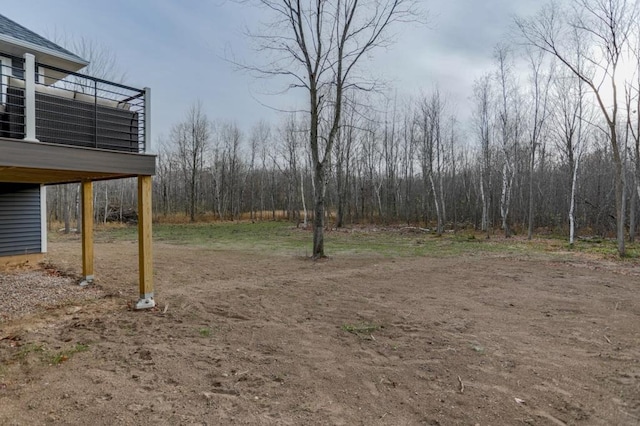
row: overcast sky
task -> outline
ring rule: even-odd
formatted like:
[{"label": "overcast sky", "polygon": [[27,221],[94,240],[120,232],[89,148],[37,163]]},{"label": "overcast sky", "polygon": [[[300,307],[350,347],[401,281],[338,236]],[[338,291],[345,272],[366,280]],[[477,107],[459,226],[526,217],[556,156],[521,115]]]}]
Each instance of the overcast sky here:
[{"label": "overcast sky", "polygon": [[[250,60],[257,53],[250,50],[250,43],[243,35],[244,27],[254,28],[260,17],[260,11],[228,1],[126,0],[93,1],[79,0],[21,0],[3,3],[1,14],[44,36],[60,33],[95,40],[115,52],[120,70],[127,73],[126,84],[138,87],[149,86],[152,90],[152,111],[153,143],[160,134],[167,134],[171,124],[181,120],[190,104],[199,99],[210,119],[234,120],[246,131],[261,118],[276,124],[281,116],[263,104],[287,110],[305,106],[303,94],[267,95],[269,83],[238,71],[222,58],[229,49],[240,59]],[[429,25],[408,24],[403,27],[395,26],[396,42],[390,48],[377,51],[366,67],[388,82],[401,96],[428,91],[437,84],[455,105],[463,118],[470,113],[469,98],[474,79],[491,68],[493,47],[508,33],[515,14],[531,14],[541,5],[534,0],[443,0],[423,3],[429,14]]]}]

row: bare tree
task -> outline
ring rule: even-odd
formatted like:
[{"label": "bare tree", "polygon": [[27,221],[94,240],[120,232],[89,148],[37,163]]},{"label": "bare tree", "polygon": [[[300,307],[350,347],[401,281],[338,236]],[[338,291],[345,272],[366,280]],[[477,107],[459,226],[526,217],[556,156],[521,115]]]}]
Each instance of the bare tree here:
[{"label": "bare tree", "polygon": [[334,157],[337,204],[336,221],[336,227],[339,228],[344,226],[346,212],[350,186],[352,176],[352,167],[354,160],[352,153],[353,153],[359,129],[359,118],[355,99],[351,99],[347,104],[347,108],[343,117],[343,122],[334,144]]},{"label": "bare tree", "polygon": [[289,115],[282,125],[279,132],[280,136],[280,142],[276,148],[276,152],[272,154],[273,162],[276,166],[278,170],[286,179],[286,190],[285,194],[286,202],[286,215],[289,220],[299,220],[298,187],[299,173],[299,148],[301,144],[301,137],[300,124],[296,119],[295,115]]},{"label": "bare tree", "polygon": [[502,189],[500,201],[500,212],[502,220],[502,227],[506,237],[511,237],[509,218],[514,178],[517,174],[516,166],[521,128],[520,103],[517,86],[513,80],[513,73],[512,52],[510,47],[504,44],[500,44],[496,46],[494,55],[497,63],[497,71],[495,76],[499,91],[496,107],[497,119],[496,118],[497,133],[501,143],[502,155]]},{"label": "bare tree", "polygon": [[561,161],[568,166],[568,178],[570,190],[569,199],[569,245],[573,246],[575,239],[575,211],[578,174],[581,156],[585,145],[585,134],[584,130],[585,109],[584,100],[585,96],[584,83],[571,75],[562,72],[555,81],[554,86],[555,95],[551,127],[556,140],[556,145],[561,157]]},{"label": "bare tree", "polygon": [[[620,256],[625,256],[625,179],[624,160],[619,137],[619,124],[618,85],[617,76],[618,66],[627,47],[632,28],[638,16],[637,2],[628,0],[573,0],[574,9],[573,13],[560,10],[557,4],[546,6],[533,18],[515,20],[521,33],[528,43],[554,56],[591,89],[606,125],[604,131],[608,137],[615,169],[615,196],[618,252]],[[574,35],[585,43],[585,48],[580,50],[576,60],[575,51]],[[591,64],[589,68],[581,68],[578,59]],[[563,17],[571,17],[568,21]]]},{"label": "bare tree", "polygon": [[491,122],[492,97],[491,92],[491,76],[489,74],[477,79],[474,85],[474,100],[475,104],[474,115],[474,125],[480,144],[481,157],[480,166],[481,171],[480,186],[480,194],[482,205],[482,210],[481,229],[486,232],[487,238],[490,236],[490,225],[491,175],[491,139],[490,141],[492,123]]},{"label": "bare tree", "polygon": [[629,236],[632,243],[635,239],[636,217],[636,206],[638,198],[640,198],[640,25],[635,26],[635,42],[631,50],[634,69],[634,75],[632,79],[625,84],[625,100],[627,119],[627,131],[630,135],[633,143],[634,175],[634,187],[632,191],[632,196],[630,204],[630,229]]},{"label": "bare tree", "polygon": [[421,142],[420,157],[425,188],[429,188],[433,196],[433,201],[436,212],[437,225],[436,230],[437,235],[441,235],[444,231],[445,211],[443,180],[443,164],[444,148],[443,119],[445,104],[440,95],[439,90],[436,89],[429,98],[423,98],[420,103],[419,108],[419,114],[421,126]]},{"label": "bare tree", "polygon": [[450,159],[451,169],[451,179],[450,192],[452,201],[453,219],[453,232],[456,233],[458,228],[457,201],[456,197],[457,193],[457,184],[456,167],[457,163],[456,152],[456,144],[457,140],[456,131],[456,126],[457,120],[455,115],[450,116],[449,133],[449,142],[448,151]]},{"label": "bare tree", "polygon": [[189,201],[187,207],[187,212],[191,222],[195,222],[197,212],[198,192],[200,181],[200,176],[204,166],[205,152],[211,136],[211,125],[207,117],[202,110],[202,103],[199,100],[191,105],[187,113],[185,121],[174,125],[171,130],[170,137],[177,147],[177,154],[181,165],[185,186]]},{"label": "bare tree", "polygon": [[409,225],[411,221],[412,208],[414,208],[412,201],[414,185],[415,165],[415,159],[418,146],[419,132],[419,121],[416,117],[416,112],[412,111],[412,106],[407,105],[404,115],[402,133],[400,140],[401,160],[401,178],[403,182],[404,196],[403,220]]},{"label": "bare tree", "polygon": [[[257,218],[256,211],[256,198],[258,198],[256,191],[257,183],[261,183],[263,172],[261,169],[259,173],[259,181],[257,182],[256,172],[257,156],[258,156],[260,147],[266,145],[269,141],[271,129],[268,123],[264,121],[261,121],[254,125],[251,131],[249,139],[250,153],[249,174],[251,174],[250,185],[250,217],[253,221]],[[259,199],[263,197],[262,190],[259,197]],[[261,190],[263,185],[259,185]],[[263,207],[261,204],[261,210]]]},{"label": "bare tree", "polygon": [[543,52],[537,51],[536,52],[528,51],[527,54],[530,67],[531,110],[530,112],[531,120],[528,127],[529,131],[530,154],[529,171],[529,193],[528,230],[528,239],[531,240],[533,235],[534,219],[534,174],[536,159],[536,153],[543,139],[546,123],[549,113],[548,103],[549,97],[549,92],[553,71],[551,67],[545,76],[542,68],[544,64],[543,57]]},{"label": "bare tree", "polygon": [[[315,184],[314,197],[314,231],[312,257],[317,259],[325,256],[324,245],[324,231],[325,201],[328,167],[334,142],[340,129],[344,96],[349,90],[368,89],[374,87],[358,76],[356,67],[372,50],[389,43],[386,35],[390,26],[413,16],[414,1],[410,0],[313,0],[306,2],[298,0],[256,0],[275,15],[265,34],[254,35],[254,39],[259,41],[260,48],[274,54],[276,58],[266,66],[253,68],[263,73],[284,76],[292,81],[291,87],[304,88],[308,94],[309,110],[309,140]],[[320,133],[323,127],[327,129],[326,134]]]},{"label": "bare tree", "polygon": [[377,212],[378,217],[382,216],[383,211],[380,193],[382,184],[381,171],[382,156],[378,138],[379,131],[377,121],[370,120],[364,123],[364,128],[359,141],[358,148],[358,179],[360,183],[359,188],[359,216],[364,220],[368,218],[370,222],[374,221]]},{"label": "bare tree", "polygon": [[397,113],[397,96],[394,95],[392,112],[389,115],[389,111],[385,111],[383,136],[382,141],[382,153],[384,161],[384,183],[384,199],[385,221],[389,221],[398,214],[398,196],[397,192],[398,186],[397,172],[399,152],[399,148],[398,137],[396,129]]},{"label": "bare tree", "polygon": [[217,138],[222,151],[223,161],[226,166],[226,176],[224,176],[223,184],[221,189],[225,192],[224,198],[227,202],[226,207],[229,217],[235,220],[240,219],[241,207],[241,199],[243,187],[241,183],[241,171],[243,167],[240,156],[240,146],[243,136],[241,130],[235,122],[222,122],[217,127]]},{"label": "bare tree", "polygon": [[175,202],[173,194],[172,188],[176,183],[174,178],[175,166],[176,162],[175,157],[175,152],[170,145],[167,139],[161,136],[157,144],[159,148],[157,152],[157,176],[155,180],[155,185],[158,189],[158,193],[153,200],[160,204],[156,211],[161,213],[166,216],[171,212],[172,201]]},{"label": "bare tree", "polygon": [[106,80],[122,83],[126,80],[126,73],[122,71],[119,66],[116,53],[109,46],[90,38],[75,35],[71,33],[54,31],[49,37],[51,40],[89,62],[89,63],[82,71],[84,74]]}]

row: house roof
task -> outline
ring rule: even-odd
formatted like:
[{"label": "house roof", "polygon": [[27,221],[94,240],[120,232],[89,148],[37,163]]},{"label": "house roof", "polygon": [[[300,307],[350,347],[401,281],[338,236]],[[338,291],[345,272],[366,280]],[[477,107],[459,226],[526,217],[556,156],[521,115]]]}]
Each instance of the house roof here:
[{"label": "house roof", "polygon": [[50,64],[58,66],[64,65],[66,69],[75,71],[87,66],[89,62],[66,49],[30,30],[1,14],[0,15],[0,45],[12,47],[12,51],[7,52],[13,54],[22,54],[26,52],[33,53],[41,62],[54,62]]}]

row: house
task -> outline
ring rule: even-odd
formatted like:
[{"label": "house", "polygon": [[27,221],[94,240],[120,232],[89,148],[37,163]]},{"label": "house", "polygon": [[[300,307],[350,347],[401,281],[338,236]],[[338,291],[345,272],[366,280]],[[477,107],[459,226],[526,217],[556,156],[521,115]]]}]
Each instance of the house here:
[{"label": "house", "polygon": [[89,63],[83,59],[0,14],[0,263],[11,261],[38,260],[47,250],[46,205],[45,185],[76,182],[81,184],[82,216],[82,264],[84,283],[91,283],[94,278],[93,237],[93,181],[136,177],[138,182],[138,213],[140,298],[136,306],[140,309],[154,307],[152,271],[151,211],[151,180],[155,172],[155,156],[148,154],[150,131],[150,92],[148,88],[140,89],[83,75],[80,71]]}]

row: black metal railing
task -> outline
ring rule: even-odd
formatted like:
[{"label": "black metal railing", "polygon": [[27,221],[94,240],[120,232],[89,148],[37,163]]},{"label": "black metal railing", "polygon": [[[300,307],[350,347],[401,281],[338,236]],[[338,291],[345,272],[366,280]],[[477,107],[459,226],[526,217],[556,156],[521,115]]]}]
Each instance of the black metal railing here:
[{"label": "black metal railing", "polygon": [[[25,133],[24,128],[24,95],[20,100],[9,96],[9,86],[13,77],[20,78],[24,72],[21,67],[15,67],[10,63],[3,62],[0,62],[0,136],[15,138],[23,138]],[[13,58],[9,57],[10,62]]]},{"label": "black metal railing", "polygon": [[[42,64],[37,63],[34,89],[35,103],[35,136],[38,141],[43,142],[130,152],[145,152],[148,134],[148,89],[138,89],[128,86]],[[0,136],[12,138],[24,138],[26,133],[25,129],[30,116],[25,106],[28,87],[24,78],[25,73],[22,67],[15,67],[16,63],[22,65],[22,58],[17,58],[12,65],[2,64],[0,71],[1,82],[0,89]]]}]

